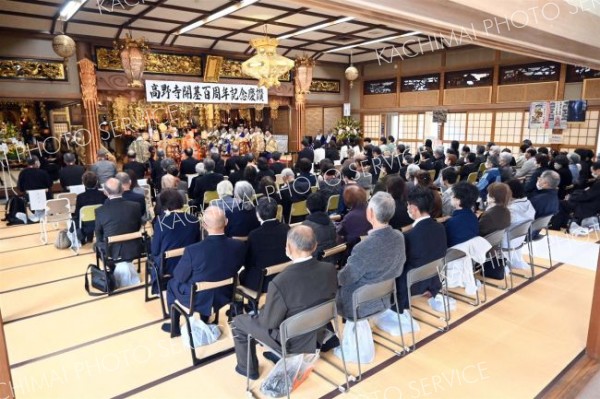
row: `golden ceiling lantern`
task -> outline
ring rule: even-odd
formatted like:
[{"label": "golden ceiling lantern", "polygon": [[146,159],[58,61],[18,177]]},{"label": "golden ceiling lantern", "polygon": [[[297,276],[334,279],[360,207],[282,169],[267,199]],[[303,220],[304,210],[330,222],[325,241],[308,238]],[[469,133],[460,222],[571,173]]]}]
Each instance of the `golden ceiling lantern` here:
[{"label": "golden ceiling lantern", "polygon": [[279,78],[294,67],[294,61],[281,55],[277,54],[276,50],[279,42],[276,38],[271,38],[265,35],[264,37],[250,40],[250,45],[257,51],[254,56],[242,63],[242,73],[259,81],[258,85],[267,88],[280,86]]},{"label": "golden ceiling lantern", "polygon": [[133,40],[131,33],[127,33],[125,39],[118,40],[115,44],[115,48],[119,51],[123,68],[129,81],[128,86],[134,88],[143,88],[142,76],[145,68],[145,62],[144,53],[148,48],[146,39],[144,37]]}]

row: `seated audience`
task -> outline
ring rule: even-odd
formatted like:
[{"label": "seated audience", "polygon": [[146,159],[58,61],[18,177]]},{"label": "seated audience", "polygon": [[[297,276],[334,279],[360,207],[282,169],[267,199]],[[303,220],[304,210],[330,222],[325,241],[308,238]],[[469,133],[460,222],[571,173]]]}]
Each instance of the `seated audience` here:
[{"label": "seated audience", "polygon": [[511,200],[511,191],[509,186],[504,183],[492,183],[488,188],[488,205],[485,211],[479,218],[479,235],[484,237],[491,233],[499,230],[503,230],[509,227],[511,223],[511,216],[510,211],[507,206]]},{"label": "seated audience", "polygon": [[123,171],[132,170],[135,174],[135,180],[142,179],[145,177],[146,171],[146,167],[143,163],[136,161],[136,153],[133,151],[128,151],[127,156],[127,162],[123,166]]},{"label": "seated audience", "polygon": [[443,170],[441,174],[442,188],[443,189],[442,196],[442,216],[450,216],[455,209],[452,202],[453,192],[452,187],[456,184],[457,180],[457,171],[453,168],[448,168]]},{"label": "seated audience", "polygon": [[210,158],[206,158],[203,162],[205,171],[204,175],[195,177],[192,182],[193,190],[192,192],[193,204],[199,208],[204,205],[204,196],[207,191],[215,191],[218,184],[220,182],[224,179],[223,175],[215,172],[215,162]]},{"label": "seated audience", "polygon": [[408,214],[406,201],[408,193],[405,181],[402,177],[395,175],[397,176],[388,176],[386,179],[386,191],[391,195],[394,200],[395,206],[395,210],[393,215],[388,224],[395,229],[400,230],[404,227],[412,224],[412,220]]},{"label": "seated audience", "polygon": [[180,179],[187,182],[188,180],[188,175],[196,174],[196,166],[199,162],[193,155],[193,148],[186,148],[184,151],[185,157],[180,164],[180,176],[179,174]]},{"label": "seated audience", "polygon": [[316,237],[317,243],[317,247],[313,255],[316,259],[322,251],[334,247],[336,243],[337,236],[335,227],[329,217],[326,210],[327,202],[321,191],[319,191],[310,195],[307,200],[307,207],[309,214],[302,224],[310,227],[313,231]]},{"label": "seated audience", "polygon": [[286,166],[285,162],[281,162],[281,155],[283,155],[279,152],[277,151],[272,153],[272,158],[273,162],[271,163],[270,168],[276,176],[276,174],[281,174],[281,173]]},{"label": "seated audience", "polygon": [[499,169],[502,182],[505,182],[513,178],[514,172],[513,168],[510,163],[515,160],[514,159],[511,154],[512,153],[506,152],[502,152],[499,157]]},{"label": "seated audience", "polygon": [[[200,241],[200,225],[197,217],[184,211],[184,201],[178,191],[173,189],[166,189],[161,192],[159,196],[162,208],[165,212],[163,215],[156,218],[153,224],[153,234],[151,242],[151,255],[156,266],[159,267],[160,275],[172,275],[175,267],[180,258],[173,258],[167,259],[164,265],[161,262],[161,258],[166,251],[173,249],[183,248]],[[153,293],[159,292],[158,288],[155,284],[156,276],[152,275],[152,289]]]},{"label": "seated audience", "polygon": [[130,190],[135,193],[140,195],[145,196],[145,192],[143,187],[139,186],[137,181],[135,178],[135,173],[133,170],[129,169],[124,173],[127,173],[129,176],[131,180]]},{"label": "seated audience", "polygon": [[424,170],[421,170],[416,173],[414,181],[414,185],[423,187],[427,188],[431,190],[434,196],[434,202],[432,210],[431,208],[430,216],[434,218],[438,218],[442,216],[442,199],[441,194],[437,187],[433,185],[433,181],[429,172]]},{"label": "seated audience", "polygon": [[528,195],[536,190],[536,186],[538,179],[544,171],[549,170],[549,156],[543,153],[539,153],[535,156],[536,164],[536,168],[533,172],[530,178],[525,183],[525,191]]},{"label": "seated audience", "polygon": [[299,173],[296,179],[299,180],[306,179],[311,187],[317,186],[317,179],[315,175],[311,173],[312,163],[307,158],[298,159],[297,166]]},{"label": "seated audience", "polygon": [[[524,186],[519,179],[513,179],[507,182],[507,183],[511,190],[512,199],[508,206],[510,213],[511,225],[516,225],[528,221],[533,221],[535,218],[535,209],[525,195]],[[512,266],[523,270],[529,266],[523,259],[522,255],[518,252],[510,259]],[[502,272],[497,277],[493,277],[493,273],[489,273],[492,278],[504,279],[504,272],[503,268],[500,270],[494,270],[494,272]],[[519,246],[523,241],[523,239],[514,239],[510,244],[514,247]],[[488,277],[488,271],[486,268],[486,277]],[[505,242],[505,248],[508,243]]]},{"label": "seated audience", "polygon": [[[235,276],[244,263],[246,248],[244,242],[226,237],[224,233],[227,220],[223,211],[216,207],[210,206],[204,211],[202,225],[209,235],[199,242],[186,247],[182,257],[174,269],[173,276],[167,287],[167,301],[169,308],[177,300],[188,307],[190,303],[191,288],[195,283],[206,281],[211,282],[224,280]],[[211,290],[201,292],[195,296],[194,310],[200,313],[203,320],[207,321],[211,314],[232,301],[232,285]],[[165,323],[162,327],[163,331],[170,332],[173,327],[175,334],[179,333],[179,319],[175,324]]]},{"label": "seated audience", "polygon": [[[295,179],[294,173],[291,169],[287,168],[281,172],[282,179],[284,184],[280,187],[279,194],[283,208],[283,213],[284,221],[288,221],[290,216],[292,203],[300,202],[306,200],[311,193],[311,187],[309,181],[305,178],[301,178]],[[292,220],[292,222],[296,222],[297,221]]]},{"label": "seated audience", "polygon": [[238,181],[244,180],[244,172],[246,168],[248,165],[248,157],[244,156],[240,156],[238,159],[237,164],[237,169],[233,171],[229,174],[229,180],[234,187],[235,185]]},{"label": "seated audience", "polygon": [[280,201],[280,197],[279,199],[278,190],[274,178],[266,176],[260,180],[258,185],[257,196],[261,195],[267,198],[273,198],[278,204]]},{"label": "seated audience", "polygon": [[[258,316],[242,315],[235,317],[233,322],[234,340],[237,363],[235,371],[254,380],[259,376],[258,360],[256,356],[256,341],[252,341],[250,348],[250,357],[249,368],[247,368],[248,340],[248,334],[273,348],[280,348],[279,335],[279,327],[282,322],[292,316],[303,311],[335,298],[337,290],[337,273],[334,265],[316,260],[311,256],[316,247],[316,240],[313,232],[308,226],[298,226],[291,229],[287,235],[286,252],[292,260],[293,264],[275,277],[269,285],[266,303]],[[317,334],[305,334],[289,341],[288,353],[313,353],[317,347]]]},{"label": "seated audience", "polygon": [[563,200],[566,196],[567,192],[566,188],[573,183],[573,177],[571,172],[569,169],[569,161],[566,155],[562,154],[558,154],[554,159],[553,165],[560,177],[560,182],[558,188],[558,192],[559,200]]},{"label": "seated audience", "polygon": [[472,153],[469,153],[466,157],[466,161],[465,163],[460,170],[460,180],[463,181],[467,181],[468,176],[472,173],[477,172],[478,172],[479,164],[477,161],[476,154]]},{"label": "seated audience", "polygon": [[252,186],[246,181],[239,181],[234,188],[234,196],[235,200],[233,209],[226,209],[227,225],[225,231],[226,237],[247,237],[251,231],[261,226],[257,218],[254,203],[255,192]]},{"label": "seated audience", "polygon": [[[402,274],[404,265],[406,259],[404,237],[400,232],[394,229],[388,224],[395,212],[395,201],[389,193],[379,192],[371,198],[366,211],[367,219],[373,227],[362,241],[355,245],[345,266],[338,274],[338,282],[340,286],[337,297],[337,306],[341,316],[347,319],[353,320],[353,311],[352,296],[354,292],[362,286],[396,278]],[[376,300],[360,307],[357,317],[364,317],[378,313],[390,307],[389,297],[386,301]],[[386,246],[387,250],[381,251],[382,242]],[[372,258],[377,253],[377,262]]]},{"label": "seated audience", "polygon": [[558,191],[557,190],[560,179],[560,177],[556,171],[546,170],[537,179],[536,190],[528,195],[528,197],[536,211],[535,216],[536,219],[544,216],[555,215],[559,209]]},{"label": "seated audience", "polygon": [[276,219],[277,211],[277,202],[272,198],[259,198],[256,210],[256,216],[261,225],[249,233],[247,243],[247,247],[246,260],[244,264],[244,269],[240,275],[240,281],[242,285],[256,291],[266,292],[268,284],[272,278],[265,280],[262,288],[259,287],[264,268],[289,261],[285,251],[286,238],[289,227],[288,225],[280,222]]},{"label": "seated audience", "polygon": [[343,195],[345,204],[350,210],[344,217],[337,228],[337,233],[340,237],[342,242],[346,242],[351,249],[372,227],[366,216],[367,200],[367,194],[364,189],[357,185],[348,185],[344,191]]},{"label": "seated audience", "polygon": [[[435,260],[443,258],[447,252],[445,227],[429,216],[429,211],[433,205],[433,195],[430,189],[420,187],[416,187],[408,193],[407,199],[409,216],[414,220],[411,229],[404,233],[406,260],[402,274],[396,280],[400,312],[409,307],[407,284],[407,275],[410,270],[423,266]],[[414,285],[410,295],[426,294],[428,296],[436,296],[441,288],[440,280],[437,276]]]},{"label": "seated audience", "polygon": [[[107,248],[107,241],[108,237],[124,234],[138,232],[141,227],[142,210],[139,203],[126,200],[122,197],[123,193],[123,187],[121,182],[115,178],[110,178],[105,182],[104,191],[108,198],[103,205],[95,209],[95,222],[96,250],[106,252]],[[128,242],[118,243],[110,246],[111,252],[106,254],[113,259],[119,259],[125,262],[130,261],[138,257],[142,249],[139,241],[126,241]]]},{"label": "seated audience", "polygon": [[600,211],[600,161],[597,161],[591,165],[591,175],[594,179],[592,185],[586,189],[578,189],[566,198],[566,201],[562,201],[560,205],[560,213],[553,219],[553,228],[570,227],[566,225],[570,215],[573,215],[575,224],[581,224],[584,219],[597,215]]},{"label": "seated audience", "polygon": [[269,177],[273,179],[275,179],[275,174],[269,167],[268,161],[267,158],[263,157],[259,157],[257,165],[258,169],[258,174],[256,178],[257,183],[258,181],[259,183],[261,179],[265,177]]},{"label": "seated audience", "polygon": [[499,161],[498,157],[494,155],[489,155],[486,161],[486,170],[484,171],[482,176],[477,184],[478,189],[480,198],[485,202],[487,199],[487,187],[492,183],[501,181],[501,176],[499,168]]},{"label": "seated audience", "polygon": [[99,184],[102,185],[110,178],[114,177],[117,172],[116,167],[114,163],[108,160],[108,156],[109,152],[105,149],[102,148],[97,151],[97,162],[90,166],[90,171],[94,172],[98,176]]},{"label": "seated audience", "polygon": [[146,214],[146,203],[144,195],[142,195],[135,193],[131,190],[132,181],[128,173],[120,172],[116,174],[115,178],[120,181],[123,188],[122,198],[127,201],[139,203],[143,218]]},{"label": "seated audience", "polygon": [[59,172],[59,178],[61,186],[64,191],[68,191],[69,186],[81,185],[82,177],[85,172],[85,167],[80,165],[75,165],[76,158],[73,153],[68,152],[63,155],[63,160],[67,166],[62,167]]},{"label": "seated audience", "polygon": [[318,182],[319,192],[322,194],[326,201],[333,195],[340,195],[342,191],[341,173],[335,168],[332,162],[328,159],[321,160],[320,167],[321,175]]},{"label": "seated audience", "polygon": [[87,171],[82,177],[82,182],[85,188],[84,192],[77,195],[74,219],[75,224],[78,230],[78,238],[82,245],[93,240],[95,225],[95,221],[83,222],[81,228],[79,230],[79,215],[82,207],[92,205],[102,205],[107,199],[104,193],[98,189],[98,179],[94,172]]},{"label": "seated audience", "polygon": [[239,147],[235,145],[231,147],[231,154],[229,158],[225,161],[225,175],[229,176],[232,172],[239,170],[239,162],[240,156],[239,151]]},{"label": "seated audience", "polygon": [[456,245],[467,241],[475,237],[479,236],[479,226],[477,217],[473,211],[473,208],[477,200],[477,188],[472,184],[465,182],[458,182],[453,187],[452,205],[454,206],[455,210],[450,218],[445,223],[447,242],[447,247],[452,247]]},{"label": "seated audience", "polygon": [[237,204],[233,196],[234,192],[233,184],[228,180],[224,180],[219,182],[216,189],[219,199],[212,201],[210,205],[219,207],[221,209],[225,212],[232,209],[237,206]]},{"label": "seated audience", "polygon": [[571,153],[568,155],[569,163],[569,171],[571,172],[573,184],[577,184],[579,180],[579,175],[581,166],[580,163],[580,155],[576,153]]}]

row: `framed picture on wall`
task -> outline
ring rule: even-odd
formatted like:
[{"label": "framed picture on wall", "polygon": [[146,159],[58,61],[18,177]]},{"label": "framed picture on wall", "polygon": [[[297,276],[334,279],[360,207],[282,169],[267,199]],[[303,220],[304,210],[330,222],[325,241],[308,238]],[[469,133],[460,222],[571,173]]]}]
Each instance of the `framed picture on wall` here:
[{"label": "framed picture on wall", "polygon": [[80,104],[76,104],[69,107],[69,112],[70,120],[72,125],[83,125],[83,121],[82,108],[83,108]]},{"label": "framed picture on wall", "polygon": [[364,95],[389,94],[396,93],[397,89],[397,78],[391,78],[389,79],[367,81],[364,82],[364,87],[363,91]]}]

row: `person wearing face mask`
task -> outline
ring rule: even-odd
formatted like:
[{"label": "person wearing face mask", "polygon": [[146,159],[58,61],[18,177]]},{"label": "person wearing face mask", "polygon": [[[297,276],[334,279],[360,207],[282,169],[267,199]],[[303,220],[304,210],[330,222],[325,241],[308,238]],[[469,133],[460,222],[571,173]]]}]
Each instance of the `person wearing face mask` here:
[{"label": "person wearing face mask", "polygon": [[512,195],[510,187],[504,183],[492,183],[488,189],[488,205],[485,211],[479,218],[479,232],[480,236],[484,237],[489,234],[499,230],[503,230],[509,227],[511,223],[511,216],[510,211],[507,206],[511,200],[511,195]]},{"label": "person wearing face mask", "polygon": [[[566,226],[571,214],[573,215],[573,220],[577,225],[582,224],[583,220],[587,218],[592,218],[600,213],[600,161],[597,161],[591,165],[591,175],[594,179],[592,184],[589,188],[582,190],[577,190],[566,197],[566,200],[560,203],[560,211],[553,220],[553,229],[559,229]],[[598,220],[592,220],[593,223],[598,223]]]},{"label": "person wearing face mask", "polygon": [[569,161],[566,155],[560,154],[554,158],[553,167],[556,170],[560,177],[560,182],[558,188],[558,196],[560,200],[564,200],[567,193],[566,187],[573,183],[573,177],[569,168]]},{"label": "person wearing face mask", "polygon": [[559,209],[559,202],[557,189],[560,181],[560,177],[556,171],[546,170],[538,178],[536,184],[536,190],[532,193],[528,194],[528,197],[533,206],[536,211],[535,216],[536,219],[542,217],[550,215],[555,215]]},{"label": "person wearing face mask", "polygon": [[[407,287],[407,275],[409,271],[441,258],[445,256],[447,248],[446,243],[446,234],[444,226],[431,217],[429,213],[434,200],[432,191],[428,188],[416,186],[410,191],[407,198],[407,213],[413,221],[411,229],[404,233],[404,239],[406,254],[406,261],[401,275],[396,280],[400,313],[409,306]],[[438,276],[413,285],[410,295],[424,294],[434,296],[439,292],[441,285]]]},{"label": "person wearing face mask", "polygon": [[475,204],[478,196],[477,189],[473,184],[466,182],[458,182],[452,187],[453,192],[452,203],[455,209],[451,217],[447,220],[445,224],[448,248],[469,240],[479,235],[479,225],[478,220],[473,210]]}]

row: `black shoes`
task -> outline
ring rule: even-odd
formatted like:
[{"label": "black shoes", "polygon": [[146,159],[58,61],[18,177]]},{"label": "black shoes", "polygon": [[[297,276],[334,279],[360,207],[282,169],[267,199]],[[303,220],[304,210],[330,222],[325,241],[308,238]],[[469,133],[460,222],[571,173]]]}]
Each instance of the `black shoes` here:
[{"label": "black shoes", "polygon": [[[256,380],[260,377],[259,376],[258,372],[255,372],[251,374],[247,377],[251,380]],[[246,372],[242,371],[236,364],[235,370],[237,373],[245,377],[247,376]]]}]

